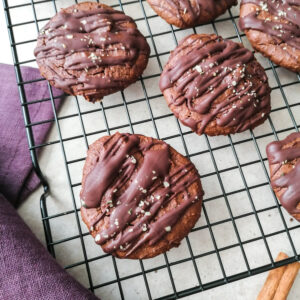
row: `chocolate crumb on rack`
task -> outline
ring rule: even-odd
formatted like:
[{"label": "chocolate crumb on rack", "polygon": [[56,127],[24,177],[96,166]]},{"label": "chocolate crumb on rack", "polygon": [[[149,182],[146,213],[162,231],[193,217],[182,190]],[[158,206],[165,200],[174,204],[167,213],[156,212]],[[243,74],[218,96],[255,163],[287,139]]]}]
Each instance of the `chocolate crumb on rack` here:
[{"label": "chocolate crumb on rack", "polygon": [[119,257],[134,258],[145,258],[152,257],[180,244],[181,239],[188,234],[200,216],[203,193],[199,175],[193,164],[163,141],[140,135],[136,135],[116,133],[99,139],[90,147],[84,168],[82,184],[81,197],[83,205],[81,212],[83,220],[87,225],[97,244],[101,245],[104,251]]},{"label": "chocolate crumb on rack", "polygon": [[145,38],[138,30],[133,20],[123,13],[103,4],[84,2],[61,10],[57,15],[53,17],[41,31],[38,37],[37,46],[34,51],[41,73],[52,85],[63,90],[67,93],[75,95],[83,95],[85,99],[92,102],[99,101],[106,95],[122,90],[137,80],[147,65],[150,49]]}]

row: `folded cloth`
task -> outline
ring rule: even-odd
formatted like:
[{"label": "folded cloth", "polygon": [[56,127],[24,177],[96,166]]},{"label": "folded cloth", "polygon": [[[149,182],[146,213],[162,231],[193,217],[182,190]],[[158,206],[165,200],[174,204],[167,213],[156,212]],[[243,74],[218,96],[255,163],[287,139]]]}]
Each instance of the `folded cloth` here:
[{"label": "folded cloth", "polygon": [[99,299],[91,293],[72,278],[66,271],[61,268],[36,238],[8,201],[0,193],[0,269],[1,273],[0,280],[0,299],[5,299],[22,300],[24,299],[35,300],[48,299],[46,300],[63,299],[81,300],[86,299]]},{"label": "folded cloth", "polygon": [[[33,172],[30,156],[28,149],[28,145],[21,107],[19,94],[14,67],[10,65],[0,64],[0,100],[0,190],[15,207],[24,199],[38,186],[39,182],[38,178]],[[23,82],[34,81],[29,84],[24,84],[24,92],[28,102],[50,98],[48,85],[46,81],[36,81],[41,78],[38,68],[22,67],[21,72]],[[28,105],[30,118],[32,123],[53,118],[53,112],[50,101],[43,101]],[[43,142],[49,130],[52,122],[34,126],[34,138],[37,145]],[[53,88],[53,96],[58,97],[64,94],[60,91]],[[57,99],[55,104],[59,105],[61,101]]]},{"label": "folded cloth", "polygon": [[[38,186],[39,180],[34,174],[30,158],[17,86],[13,66],[0,64],[0,121],[0,255],[0,299],[10,299],[19,300],[27,299],[34,300],[47,299],[51,300],[58,299],[98,299],[76,281],[62,268],[56,262],[29,229],[16,212],[12,205],[16,206],[32,191]],[[24,90],[27,101],[33,103],[28,106],[31,122],[37,122],[54,118],[50,101],[36,101],[49,98],[49,91],[46,81],[35,81],[40,78],[39,70],[26,67],[21,68],[23,81],[31,81],[30,85],[25,83]],[[52,123],[34,126],[34,141],[38,144],[43,142]],[[59,91],[53,90],[54,98],[63,94]],[[55,102],[59,106],[60,98]],[[1,193],[5,194],[5,198]]]}]

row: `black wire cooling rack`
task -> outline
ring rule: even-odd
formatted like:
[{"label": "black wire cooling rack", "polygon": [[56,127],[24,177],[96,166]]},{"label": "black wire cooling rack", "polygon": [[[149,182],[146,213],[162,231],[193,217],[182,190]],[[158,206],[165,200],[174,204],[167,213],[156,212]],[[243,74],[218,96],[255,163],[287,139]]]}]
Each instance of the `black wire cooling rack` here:
[{"label": "black wire cooling rack", "polygon": [[[281,207],[271,189],[264,150],[266,144],[265,139],[274,140],[285,136],[292,131],[299,131],[300,99],[300,76],[295,74],[286,77],[286,72],[266,59],[264,67],[272,82],[272,95],[276,94],[280,99],[266,123],[269,129],[262,132],[250,131],[245,135],[239,135],[224,137],[221,144],[214,143],[216,138],[202,137],[205,147],[201,150],[191,150],[190,145],[197,142],[195,134],[180,125],[171,113],[157,115],[153,110],[153,101],[163,101],[161,93],[152,93],[146,81],[153,80],[157,83],[164,64],[163,60],[169,55],[169,51],[161,50],[161,45],[168,42],[169,37],[177,44],[178,34],[181,30],[168,25],[160,30],[154,29],[153,24],[161,19],[147,6],[146,1],[139,0],[125,1],[106,1],[105,3],[125,11],[131,6],[131,15],[139,25],[143,21],[146,37],[152,49],[149,65],[155,62],[159,68],[155,71],[146,73],[139,80],[143,97],[129,101],[126,96],[126,91],[115,95],[120,98],[118,104],[102,102],[91,109],[83,111],[81,107],[83,100],[73,96],[77,111],[72,114],[60,116],[57,108],[56,97],[53,97],[51,86],[47,98],[28,101],[24,87],[42,79],[23,82],[21,66],[34,63],[35,59],[20,60],[20,46],[29,45],[33,49],[36,39],[25,38],[19,43],[15,38],[15,31],[22,26],[33,25],[36,29],[35,35],[50,16],[45,18],[39,17],[39,12],[43,4],[51,4],[54,12],[61,6],[65,7],[71,5],[73,1],[44,0],[40,1],[28,0],[3,0],[4,7],[23,113],[30,152],[35,171],[41,180],[44,190],[40,200],[43,226],[48,250],[55,258],[56,246],[79,238],[83,253],[83,259],[64,267],[69,270],[78,266],[85,266],[89,290],[99,295],[98,291],[108,286],[114,286],[118,291],[116,298],[129,299],[124,282],[133,279],[141,278],[146,297],[150,299],[176,299],[254,275],[299,260],[300,247],[299,242],[300,225],[289,216]],[[179,140],[185,155],[193,159],[205,155],[206,161],[201,160],[199,169],[203,182],[207,178],[211,178],[210,189],[217,185],[219,191],[212,196],[207,195],[203,203],[202,224],[196,226],[184,242],[187,252],[187,256],[169,260],[169,253],[163,255],[163,264],[156,266],[145,267],[145,261],[139,261],[140,270],[127,275],[120,274],[118,260],[106,254],[89,257],[85,239],[89,234],[81,228],[78,203],[74,200],[80,184],[72,181],[70,166],[77,162],[84,161],[85,157],[72,160],[67,160],[66,143],[80,138],[84,139],[87,148],[88,138],[96,134],[108,134],[117,130],[128,130],[134,133],[136,125],[151,124],[155,137],[162,138],[161,127],[157,125],[168,118],[174,118],[176,133],[164,134],[163,139],[170,142],[174,139]],[[60,144],[69,187],[73,209],[53,214],[48,214],[49,194],[49,186],[41,168],[37,151],[54,144]],[[223,28],[231,28],[232,35],[225,37],[237,41],[246,42],[244,35],[240,33],[237,26],[238,10],[234,13],[230,10],[210,25],[198,26],[185,33],[206,32],[208,26],[218,35]],[[78,231],[76,235],[57,240],[53,239],[52,221],[60,217],[71,214],[75,216]],[[96,285],[89,265],[96,261],[101,261],[108,257],[111,259],[116,278]],[[32,123],[30,117],[29,106],[46,101],[53,106],[54,119]],[[58,139],[42,144],[36,142],[34,136],[34,127],[51,122],[57,131]],[[63,138],[60,122],[76,116],[80,122],[81,134]],[[123,107],[127,120],[126,124],[110,127],[110,110]],[[284,238],[285,246],[289,248],[290,258],[279,262],[273,261],[277,254],[274,249],[274,244],[280,243],[279,236]],[[98,113],[105,125],[104,129],[94,128],[94,131],[87,132],[84,121],[93,113]],[[174,271],[175,267],[180,267],[189,262],[191,266],[189,273],[184,274],[183,281],[195,278],[193,286],[179,287],[178,271]],[[141,104],[150,117],[133,122],[131,105]],[[159,294],[149,279],[153,273],[157,274],[156,282],[168,280],[169,290],[163,294]],[[243,223],[247,225],[249,218],[257,228],[257,235],[245,238],[241,227]],[[256,153],[256,159],[243,160],[239,151],[241,145],[249,145],[249,149]],[[30,8],[34,18],[23,22],[14,12],[24,8]],[[252,185],[247,178],[247,172],[262,173],[265,179]],[[224,237],[228,244],[219,243],[219,228],[223,228],[232,226],[232,233]],[[211,249],[201,251],[197,248],[205,233],[211,244]],[[232,269],[238,251],[244,269],[235,271]],[[243,207],[245,198],[248,202],[249,210],[238,214],[235,209],[238,202]],[[209,264],[204,273],[201,262],[209,260],[213,256],[217,265]],[[229,153],[234,161],[220,168],[220,152],[224,160],[229,159]],[[257,195],[263,193],[268,205],[259,205],[256,200]],[[203,174],[201,165],[209,162],[213,166],[210,172]],[[241,187],[232,191],[228,187],[235,180],[241,180]],[[231,171],[235,172],[235,179],[228,180],[223,176]],[[260,245],[254,253],[248,251],[248,245]],[[219,271],[219,278],[214,278],[209,274],[215,272],[217,267]],[[264,253],[266,258],[262,263],[255,264]],[[209,206],[215,201],[219,201],[212,212]],[[221,211],[221,217],[213,218],[219,207]],[[276,125],[279,118],[284,118],[282,126]],[[163,42],[158,45],[157,38],[163,38]],[[289,96],[290,91],[294,91],[293,96]],[[135,18],[135,14],[142,17]],[[165,271],[162,276],[160,271]]]}]

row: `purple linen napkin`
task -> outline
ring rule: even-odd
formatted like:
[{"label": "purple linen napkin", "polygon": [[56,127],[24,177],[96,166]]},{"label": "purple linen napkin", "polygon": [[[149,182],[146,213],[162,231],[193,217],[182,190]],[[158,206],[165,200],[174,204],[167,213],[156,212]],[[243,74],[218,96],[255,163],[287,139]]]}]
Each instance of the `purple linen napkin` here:
[{"label": "purple linen napkin", "polygon": [[91,293],[77,282],[61,268],[36,238],[27,226],[22,220],[8,201],[0,193],[0,269],[1,273],[0,278],[0,299],[5,299],[22,300],[26,299],[31,300],[41,300],[68,299],[77,300],[89,299],[93,300],[98,298]]},{"label": "purple linen napkin", "polygon": [[[24,300],[22,299],[38,300],[45,299],[49,300],[60,299],[97,299],[93,294],[83,287],[64,270],[58,264],[36,238],[19,216],[12,205],[16,206],[31,192],[37,187],[39,181],[33,171],[32,164],[30,158],[24,124],[14,70],[12,66],[0,64],[0,189],[0,299]],[[25,85],[26,100],[33,103],[29,107],[31,123],[54,118],[50,101],[34,103],[34,101],[50,97],[46,80]],[[34,126],[34,140],[39,144],[43,142],[52,123]],[[21,69],[23,81],[29,81],[41,78],[38,70],[26,67]],[[59,96],[63,93],[53,89],[54,96]],[[59,106],[60,98],[55,102]]]},{"label": "purple linen napkin", "polygon": [[[39,184],[39,180],[32,170],[32,165],[28,149],[28,145],[21,108],[19,95],[14,68],[12,65],[0,64],[0,166],[0,190],[15,207],[32,192]],[[53,114],[50,100],[28,105],[31,122],[32,123],[53,118]],[[25,94],[28,102],[49,98],[49,89],[46,81],[39,81],[24,85]],[[52,123],[45,124],[37,125],[33,127],[34,133],[34,138],[37,144],[43,143]],[[41,77],[38,69],[27,67],[22,67],[21,70],[23,82],[40,79]],[[55,98],[64,94],[61,91],[53,89],[53,94]],[[58,98],[56,101],[58,107],[61,101]]]}]

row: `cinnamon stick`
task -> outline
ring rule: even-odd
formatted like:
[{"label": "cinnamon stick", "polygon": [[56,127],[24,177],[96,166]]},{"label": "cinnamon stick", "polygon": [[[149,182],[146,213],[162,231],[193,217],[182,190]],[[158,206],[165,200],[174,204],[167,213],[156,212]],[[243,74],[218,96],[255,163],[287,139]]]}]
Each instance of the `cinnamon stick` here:
[{"label": "cinnamon stick", "polygon": [[299,262],[295,262],[286,266],[286,268],[283,274],[278,287],[274,296],[273,300],[285,300],[287,297],[296,277],[299,270],[300,263]]},{"label": "cinnamon stick", "polygon": [[[270,271],[264,285],[261,290],[257,298],[257,300],[272,300],[276,292],[278,286],[285,271],[287,267],[288,266],[283,266]],[[288,257],[285,253],[281,252],[277,255],[276,261],[279,261],[288,258]]]}]

